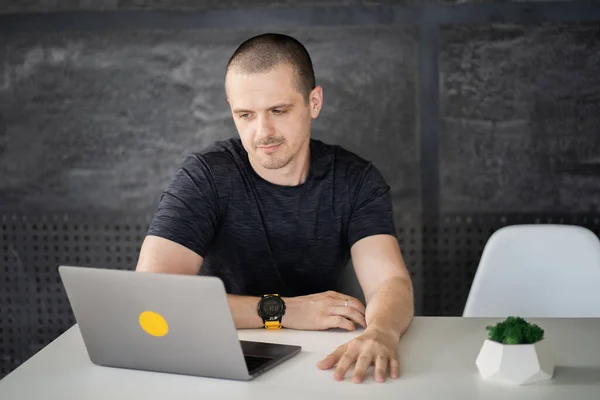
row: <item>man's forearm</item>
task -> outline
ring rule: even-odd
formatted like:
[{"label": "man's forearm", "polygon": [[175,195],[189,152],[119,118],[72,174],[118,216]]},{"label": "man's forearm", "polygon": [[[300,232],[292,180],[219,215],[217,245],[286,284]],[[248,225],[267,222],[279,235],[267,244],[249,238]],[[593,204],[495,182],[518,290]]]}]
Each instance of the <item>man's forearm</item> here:
[{"label": "man's forearm", "polygon": [[237,329],[258,328],[263,327],[263,322],[257,312],[257,307],[260,297],[243,296],[227,294],[228,301],[232,314],[235,325]]},{"label": "man's forearm", "polygon": [[393,277],[383,282],[377,291],[370,296],[367,300],[366,315],[367,329],[375,329],[387,333],[392,333],[398,338],[403,335],[410,324],[414,316],[414,298],[412,285],[409,280],[399,277]]}]

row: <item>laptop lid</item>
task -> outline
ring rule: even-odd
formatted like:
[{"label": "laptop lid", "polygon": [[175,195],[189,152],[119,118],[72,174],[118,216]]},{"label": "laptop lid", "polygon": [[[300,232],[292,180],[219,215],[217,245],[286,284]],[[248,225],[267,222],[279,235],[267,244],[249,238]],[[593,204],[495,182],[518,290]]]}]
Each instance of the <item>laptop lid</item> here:
[{"label": "laptop lid", "polygon": [[[260,372],[249,373],[227,300],[225,288],[221,280],[215,277],[152,273],[70,266],[59,266],[59,272],[91,361],[97,365],[239,380],[248,380]],[[288,358],[299,351],[299,346],[285,350],[280,358]],[[268,367],[275,365],[272,361],[263,364]]]}]

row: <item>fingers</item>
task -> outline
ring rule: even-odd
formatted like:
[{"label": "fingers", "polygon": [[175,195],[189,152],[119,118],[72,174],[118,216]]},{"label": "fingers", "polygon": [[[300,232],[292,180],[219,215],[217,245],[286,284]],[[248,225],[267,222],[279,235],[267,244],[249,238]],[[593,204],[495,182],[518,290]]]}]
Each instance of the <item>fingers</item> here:
[{"label": "fingers", "polygon": [[[354,365],[353,381],[360,384],[365,378],[367,371],[372,364],[374,364],[374,377],[377,382],[383,382],[388,378],[388,372],[392,379],[398,379],[400,374],[400,368],[397,351],[396,347],[375,331],[371,330],[343,345],[338,347],[336,350],[318,363],[319,368],[324,369],[329,369],[336,365],[334,379],[338,381],[343,380],[350,368]],[[338,322],[347,321],[344,317],[337,316],[332,318],[339,318]]]},{"label": "fingers", "polygon": [[348,319],[341,316],[337,316],[333,315],[335,316],[330,316],[325,318],[325,329],[335,328],[339,328],[344,329],[350,331],[354,331],[356,328],[353,322]]},{"label": "fingers", "polygon": [[400,368],[399,365],[399,361],[398,359],[390,358],[390,362],[389,360],[390,366],[390,374],[393,380],[394,379],[398,379],[399,377],[399,372]]},{"label": "fingers", "polygon": [[[398,360],[390,359],[386,356],[379,355],[375,359],[375,373],[374,373],[376,381],[381,383],[385,381],[388,375],[388,366],[389,366],[392,379],[398,379],[399,375],[399,365]],[[364,381],[368,368],[372,365],[373,357],[368,353],[361,353],[356,360],[353,377],[353,381],[356,383],[361,383]],[[342,380],[349,367],[341,361],[334,376],[338,380]],[[348,354],[348,359],[353,361],[354,357],[350,353],[346,352],[341,358],[344,359]]]},{"label": "fingers", "polygon": [[343,380],[347,372],[352,365],[356,361],[356,356],[354,352],[349,351],[345,351],[341,357],[337,365],[334,375],[334,379],[338,381]]},{"label": "fingers", "polygon": [[[357,299],[351,297],[343,296],[342,301],[343,299],[344,303],[347,298],[348,304],[347,308],[348,307],[354,308],[362,314],[364,315],[366,311],[366,310],[363,304]],[[345,303],[344,304],[341,305],[345,305]]]},{"label": "fingers", "polygon": [[348,300],[348,307],[353,307],[364,315],[366,311],[365,306],[357,299],[353,297],[340,293],[334,291],[326,292],[329,297],[336,300],[335,305],[338,306],[345,306],[345,301]]},{"label": "fingers", "polygon": [[375,378],[377,382],[384,382],[387,376],[388,360],[388,358],[383,356],[377,356],[375,362]]},{"label": "fingers", "polygon": [[332,315],[342,316],[351,320],[359,324],[364,328],[366,328],[366,323],[365,316],[353,307],[335,307],[331,312]]},{"label": "fingers", "polygon": [[371,364],[372,360],[371,356],[363,353],[357,359],[353,377],[353,381],[356,383],[361,383],[364,379],[366,371]]},{"label": "fingers", "polygon": [[326,370],[331,368],[336,365],[346,350],[346,345],[342,345],[337,348],[334,352],[330,354],[322,360],[317,363],[317,366],[321,369]]}]

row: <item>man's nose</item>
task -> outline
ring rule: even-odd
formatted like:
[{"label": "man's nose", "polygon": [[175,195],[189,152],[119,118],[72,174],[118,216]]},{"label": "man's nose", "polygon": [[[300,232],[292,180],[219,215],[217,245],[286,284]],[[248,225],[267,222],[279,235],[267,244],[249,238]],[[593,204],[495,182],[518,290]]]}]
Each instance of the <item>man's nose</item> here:
[{"label": "man's nose", "polygon": [[272,122],[269,117],[270,116],[259,116],[258,121],[257,132],[257,136],[261,137],[265,137],[273,135],[275,132]]}]

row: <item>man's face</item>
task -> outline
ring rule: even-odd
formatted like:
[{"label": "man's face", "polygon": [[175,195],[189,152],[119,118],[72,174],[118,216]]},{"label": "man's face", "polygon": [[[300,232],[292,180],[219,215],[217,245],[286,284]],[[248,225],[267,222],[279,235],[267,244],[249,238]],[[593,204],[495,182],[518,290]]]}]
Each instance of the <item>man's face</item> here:
[{"label": "man's face", "polygon": [[228,72],[226,80],[226,90],[234,121],[244,147],[252,159],[266,169],[279,169],[289,164],[304,146],[308,144],[312,118],[316,118],[320,109],[320,88],[316,88],[311,94],[308,103],[294,84],[295,74],[294,69],[288,64],[283,63],[266,73],[247,74],[233,69]]}]

